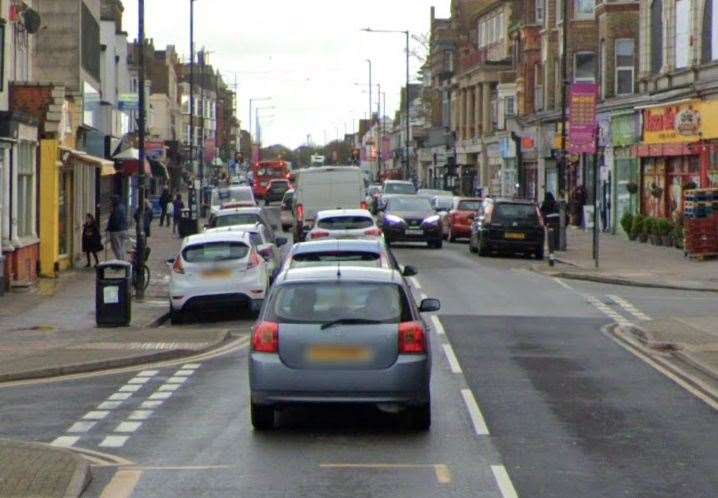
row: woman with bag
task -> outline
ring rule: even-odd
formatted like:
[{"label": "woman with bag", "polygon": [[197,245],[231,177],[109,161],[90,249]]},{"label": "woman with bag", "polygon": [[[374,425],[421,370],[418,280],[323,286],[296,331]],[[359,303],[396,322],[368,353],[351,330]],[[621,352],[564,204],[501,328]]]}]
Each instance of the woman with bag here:
[{"label": "woman with bag", "polygon": [[87,212],[86,216],[86,220],[83,226],[82,239],[82,251],[85,253],[87,260],[86,268],[91,267],[91,260],[90,255],[94,256],[95,266],[99,263],[97,253],[103,249],[103,248],[99,226],[93,215]]}]

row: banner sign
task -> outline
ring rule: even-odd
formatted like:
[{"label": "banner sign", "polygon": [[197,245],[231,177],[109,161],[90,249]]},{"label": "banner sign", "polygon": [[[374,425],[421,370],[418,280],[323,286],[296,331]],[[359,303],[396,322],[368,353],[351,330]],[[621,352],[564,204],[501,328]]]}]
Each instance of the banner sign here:
[{"label": "banner sign", "polygon": [[718,100],[700,101],[696,100],[690,102],[646,109],[643,112],[643,143],[650,144],[689,143],[718,137]]},{"label": "banner sign", "polygon": [[591,154],[595,153],[595,136],[597,124],[596,117],[597,95],[597,85],[593,83],[573,83],[570,89],[569,114],[569,152],[572,154],[579,154],[584,153]]},{"label": "banner sign", "polygon": [[123,112],[138,111],[139,109],[139,95],[135,93],[131,93],[129,94],[120,94],[118,100],[118,110]]}]

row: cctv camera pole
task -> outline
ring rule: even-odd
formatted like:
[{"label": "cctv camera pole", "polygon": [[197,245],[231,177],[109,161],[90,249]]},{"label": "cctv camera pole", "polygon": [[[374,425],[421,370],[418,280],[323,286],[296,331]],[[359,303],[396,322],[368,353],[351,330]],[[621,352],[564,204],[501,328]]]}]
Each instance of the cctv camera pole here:
[{"label": "cctv camera pole", "polygon": [[134,267],[135,277],[135,295],[137,299],[144,299],[145,276],[142,270],[145,259],[145,248],[146,244],[144,228],[145,210],[145,93],[145,74],[144,57],[145,45],[144,6],[144,0],[138,0],[138,84],[139,117],[138,122],[138,146],[139,150],[138,179],[138,213],[136,227],[136,245]]}]

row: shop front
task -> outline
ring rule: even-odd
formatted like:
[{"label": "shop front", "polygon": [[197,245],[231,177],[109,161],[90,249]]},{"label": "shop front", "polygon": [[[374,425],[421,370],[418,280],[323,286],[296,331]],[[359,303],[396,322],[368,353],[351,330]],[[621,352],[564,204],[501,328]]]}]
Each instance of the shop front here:
[{"label": "shop front", "polygon": [[640,131],[640,125],[639,114],[632,110],[614,113],[611,117],[610,137],[613,153],[613,188],[612,203],[614,207],[613,212],[612,223],[614,234],[620,227],[620,219],[627,213],[635,214],[638,209],[637,189],[639,180],[639,162],[635,154],[635,144],[639,141]]}]

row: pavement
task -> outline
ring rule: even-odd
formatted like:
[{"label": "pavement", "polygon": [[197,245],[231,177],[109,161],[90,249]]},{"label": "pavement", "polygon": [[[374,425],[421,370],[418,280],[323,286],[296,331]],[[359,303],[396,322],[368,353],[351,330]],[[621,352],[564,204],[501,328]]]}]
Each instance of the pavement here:
[{"label": "pavement", "polygon": [[625,235],[600,234],[599,257],[600,266],[597,270],[592,256],[593,233],[569,226],[567,233],[567,251],[555,252],[556,266],[550,267],[547,258],[544,262],[533,265],[535,270],[546,274],[569,279],[578,279],[612,284],[683,290],[693,290],[718,292],[718,259],[698,260],[685,257],[683,251],[675,248],[662,247],[636,241],[629,241]]}]

